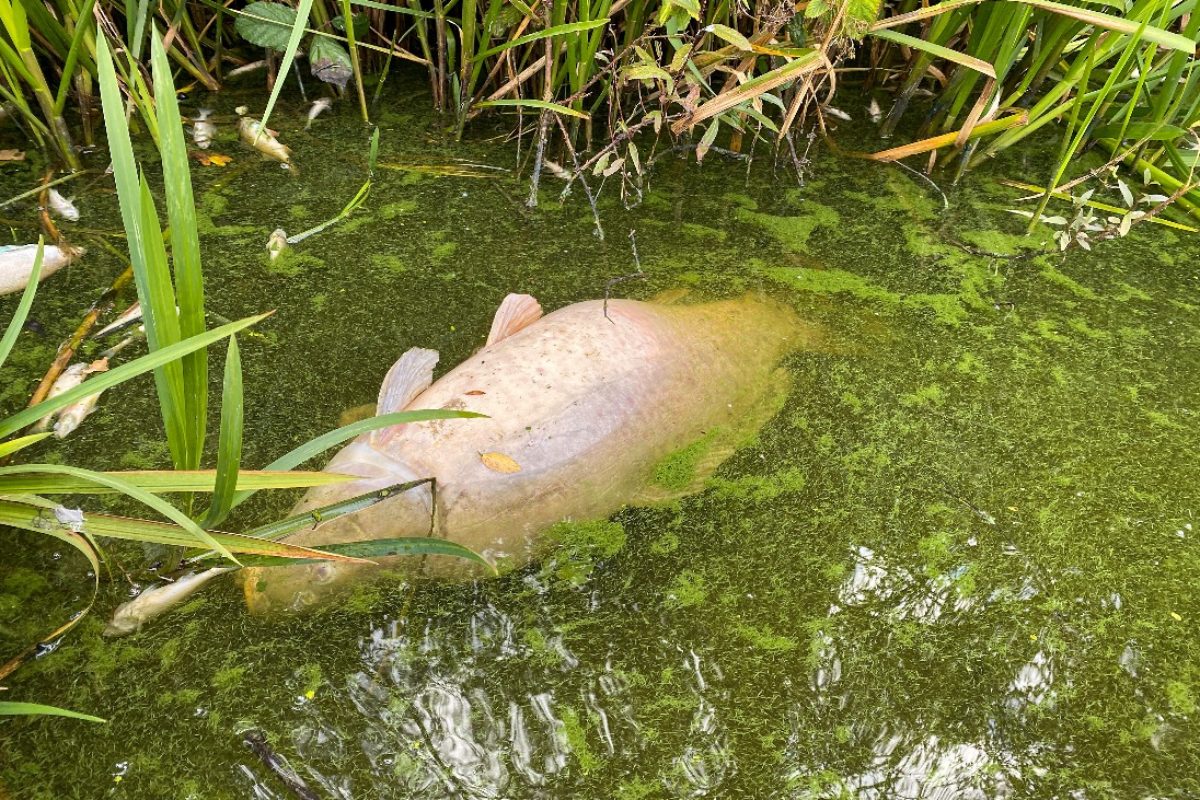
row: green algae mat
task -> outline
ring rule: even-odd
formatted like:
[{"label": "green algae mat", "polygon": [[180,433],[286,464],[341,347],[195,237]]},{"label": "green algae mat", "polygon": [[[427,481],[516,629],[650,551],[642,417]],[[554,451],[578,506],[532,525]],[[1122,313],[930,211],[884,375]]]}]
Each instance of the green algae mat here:
[{"label": "green algae mat", "polygon": [[[57,718],[0,721],[0,782],[14,798],[290,798],[298,780],[319,798],[641,798],[1194,797],[1200,794],[1200,479],[1200,239],[1147,224],[1087,251],[1045,252],[1023,233],[1015,192],[996,183],[997,174],[1041,178],[1035,161],[1012,160],[941,194],[903,169],[817,156],[802,185],[765,163],[658,161],[638,206],[625,208],[614,183],[601,192],[602,241],[580,187],[560,204],[561,183],[547,178],[539,209],[525,209],[526,182],[500,170],[451,169],[464,161],[512,168],[516,149],[483,142],[446,145],[412,93],[381,118],[381,169],[362,209],[271,262],[264,245],[274,227],[297,233],[335,215],[363,182],[367,139],[348,106],[305,131],[298,101],[273,118],[301,168],[297,179],[239,146],[226,126],[213,148],[235,158],[227,167],[196,167],[210,307],[229,319],[273,308],[277,314],[242,341],[247,401],[244,464],[259,465],[373,399],[383,372],[407,347],[438,348],[445,369],[478,347],[505,292],[532,292],[547,309],[602,295],[611,278],[637,272],[628,234],[633,230],[644,279],[619,282],[613,291],[640,299],[682,288],[698,299],[761,291],[790,304],[823,332],[820,346],[788,357],[791,391],[772,420],[705,479],[708,437],[659,465],[664,489],[702,483],[699,493],[552,530],[555,546],[543,561],[494,581],[454,586],[381,581],[304,618],[249,618],[232,583],[219,584],[140,634],[111,642],[100,637],[105,614],[130,595],[130,580],[114,565],[94,613],[58,646],[12,676],[6,699],[52,703],[107,718],[104,726]],[[8,530],[0,540],[0,657],[17,651],[85,605],[92,581],[72,554]],[[109,469],[168,465],[149,378],[113,390],[76,435],[39,448],[38,458]],[[121,268],[116,257],[94,247],[92,256],[48,280],[0,384],[5,411],[19,405],[83,310]],[[78,197],[84,228],[117,230],[115,202],[100,184]],[[244,528],[287,510],[292,496],[248,502],[233,522]],[[157,553],[115,548],[111,555],[136,581]],[[5,174],[9,197],[32,178]]]}]

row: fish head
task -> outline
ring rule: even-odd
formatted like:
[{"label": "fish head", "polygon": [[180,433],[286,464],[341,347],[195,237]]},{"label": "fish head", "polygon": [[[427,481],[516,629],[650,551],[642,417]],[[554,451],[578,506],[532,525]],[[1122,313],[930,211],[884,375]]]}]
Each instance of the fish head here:
[{"label": "fish head", "polygon": [[136,613],[131,613],[123,607],[114,616],[108,623],[103,632],[104,636],[112,638],[122,637],[137,632],[141,626],[141,620]]},{"label": "fish head", "polygon": [[[248,609],[257,614],[279,611],[300,611],[343,593],[361,581],[377,577],[384,571],[378,565],[358,562],[313,561],[287,565],[255,567],[242,570],[244,593]],[[312,547],[332,544],[429,535],[434,497],[428,483],[396,493],[364,509],[318,523],[285,539],[286,543]],[[326,471],[358,476],[356,480],[312,488],[293,510],[293,515],[311,512],[361,495],[421,479],[412,469],[371,446],[369,437],[362,437],[338,453],[326,467]],[[411,568],[415,574],[421,562],[417,557],[388,558],[387,567]]]}]

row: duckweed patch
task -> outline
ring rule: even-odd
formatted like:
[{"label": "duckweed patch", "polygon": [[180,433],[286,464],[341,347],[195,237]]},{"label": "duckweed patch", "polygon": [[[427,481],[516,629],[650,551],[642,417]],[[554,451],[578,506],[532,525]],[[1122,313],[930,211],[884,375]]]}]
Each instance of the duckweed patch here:
[{"label": "duckweed patch", "polygon": [[703,577],[695,571],[685,570],[677,575],[667,592],[666,603],[670,606],[677,608],[687,608],[700,605],[706,600],[707,594]]},{"label": "duckweed patch", "polygon": [[418,202],[414,200],[398,200],[382,205],[377,212],[380,219],[385,220],[393,220],[411,213],[417,210],[419,206]]},{"label": "duckweed patch", "polygon": [[771,653],[784,653],[794,651],[799,647],[799,643],[792,638],[775,633],[769,626],[755,626],[743,623],[736,626],[735,632],[751,646],[760,650]]},{"label": "duckweed patch", "polygon": [[841,217],[834,209],[810,200],[806,200],[801,203],[802,214],[797,216],[778,216],[757,212],[743,206],[736,211],[736,218],[741,221],[755,224],[775,238],[786,252],[797,253],[807,253],[809,249],[809,241],[813,233],[821,229],[835,228],[839,223]]},{"label": "duckweed patch", "polygon": [[665,457],[654,469],[652,479],[655,484],[665,489],[679,491],[687,489],[697,478],[697,468],[701,460],[720,432],[715,428],[693,443]]},{"label": "duckweed patch", "polygon": [[310,271],[325,268],[325,260],[313,254],[299,251],[295,248],[286,248],[276,259],[270,259],[267,255],[263,256],[263,263],[267,271],[276,275],[291,277]]},{"label": "duckweed patch", "polygon": [[805,470],[798,468],[789,468],[764,476],[746,476],[732,480],[716,478],[711,480],[710,484],[717,496],[735,499],[747,499],[757,503],[768,502],[783,495],[802,491],[807,484]]}]

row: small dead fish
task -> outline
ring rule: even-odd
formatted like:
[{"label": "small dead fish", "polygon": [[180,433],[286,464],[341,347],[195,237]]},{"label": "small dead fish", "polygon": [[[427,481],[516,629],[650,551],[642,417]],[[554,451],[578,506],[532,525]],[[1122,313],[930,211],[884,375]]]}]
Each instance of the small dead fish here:
[{"label": "small dead fish", "polygon": [[274,261],[288,248],[287,235],[283,229],[278,228],[273,231],[268,240],[266,247],[270,260]]},{"label": "small dead fish", "polygon": [[211,579],[235,569],[231,567],[218,567],[199,572],[193,572],[172,582],[145,590],[135,598],[118,607],[108,625],[103,632],[105,636],[113,637],[126,635],[138,631],[148,622],[174,607],[203,587]]},{"label": "small dead fish", "polygon": [[48,204],[50,209],[55,215],[67,221],[76,222],[80,219],[80,214],[77,208],[72,201],[63,196],[57,189],[51,188],[48,193]]},{"label": "small dead fish", "polygon": [[74,432],[83,422],[89,416],[95,411],[99,399],[103,391],[86,397],[58,411],[58,417],[53,427],[53,434],[55,438],[62,439]]},{"label": "small dead fish", "polygon": [[226,78],[233,78],[266,67],[266,59],[248,63],[238,67],[226,73]]},{"label": "small dead fish", "polygon": [[842,110],[832,106],[823,106],[822,109],[826,114],[837,119],[845,121],[851,121],[852,118],[849,114]]},{"label": "small dead fish", "polygon": [[202,149],[208,149],[212,143],[214,137],[216,133],[215,125],[208,119],[212,112],[211,109],[202,108],[198,110],[198,116],[194,119],[192,131],[193,140],[197,146]]},{"label": "small dead fish", "polygon": [[[108,370],[108,363],[106,357],[92,362],[78,362],[67,367],[53,384],[47,394],[46,400],[54,398],[78,386],[91,374]],[[48,428],[58,412],[52,412],[38,421],[32,429],[37,432],[44,431]]]},{"label": "small dead fish", "polygon": [[290,149],[278,141],[271,132],[263,127],[262,123],[258,120],[244,115],[239,121],[239,132],[243,142],[257,150],[265,156],[286,164],[291,164],[291,153]]},{"label": "small dead fish", "polygon": [[112,322],[93,335],[94,338],[101,338],[113,333],[118,332],[138,322],[142,319],[142,314],[140,306],[140,302],[134,302],[132,305],[119,315],[117,319]]},{"label": "small dead fish", "polygon": [[[36,244],[0,246],[0,296],[24,290],[30,279],[38,247]],[[67,246],[45,245],[39,281],[44,280],[62,267],[71,263],[84,253],[84,249]]]},{"label": "small dead fish", "polygon": [[558,179],[569,181],[573,180],[574,174],[557,163],[549,159],[543,159],[543,165],[547,172]]},{"label": "small dead fish", "polygon": [[322,97],[314,101],[307,114],[307,122],[305,126],[306,131],[310,128],[313,122],[319,115],[332,107],[332,100],[326,97]]}]

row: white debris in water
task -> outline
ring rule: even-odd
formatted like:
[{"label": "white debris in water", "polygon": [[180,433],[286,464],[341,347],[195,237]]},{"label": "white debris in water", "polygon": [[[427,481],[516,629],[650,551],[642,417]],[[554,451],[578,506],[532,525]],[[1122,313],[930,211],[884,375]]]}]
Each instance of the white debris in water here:
[{"label": "white debris in water", "polygon": [[85,524],[84,515],[81,509],[70,509],[62,505],[56,505],[53,510],[56,520],[62,525],[69,528],[73,533],[81,533]]}]

